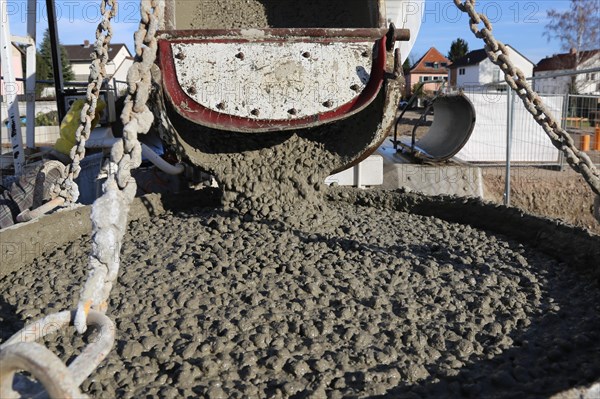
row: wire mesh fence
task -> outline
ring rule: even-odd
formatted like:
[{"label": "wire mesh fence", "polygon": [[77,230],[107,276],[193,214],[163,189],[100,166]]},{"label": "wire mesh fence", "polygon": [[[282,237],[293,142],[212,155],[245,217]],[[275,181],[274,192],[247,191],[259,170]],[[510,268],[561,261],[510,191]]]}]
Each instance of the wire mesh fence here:
[{"label": "wire mesh fence", "polygon": [[564,127],[572,136],[580,149],[588,154],[594,163],[600,164],[600,95],[567,95],[567,109],[564,119]]},{"label": "wire mesh fence", "polygon": [[[548,137],[525,108],[518,96],[504,85],[463,87],[459,89],[472,101],[477,117],[476,125],[470,140],[457,155],[459,159],[480,167],[486,166],[482,169],[485,199],[519,207],[529,212],[562,219],[600,234],[600,228],[594,220],[590,209],[595,196],[580,175],[567,166],[560,151],[554,147]],[[574,140],[578,149],[586,153],[596,165],[600,167],[600,96],[596,91],[585,94],[569,94],[554,90],[544,91],[552,77],[544,76],[546,85],[535,85],[541,98],[555,118]],[[579,71],[560,71],[556,75],[560,78],[579,80],[595,75]]]},{"label": "wire mesh fence", "polygon": [[[532,118],[518,98],[511,96],[509,101],[509,93],[505,88],[499,90],[495,87],[491,88],[486,86],[472,86],[464,88],[463,92],[472,103],[476,112],[476,124],[470,139],[457,155],[458,159],[475,164],[502,164],[507,162],[507,145],[510,145],[510,162],[531,165],[560,165],[560,154],[543,130]],[[549,109],[559,117],[565,112],[565,96],[553,95],[543,95],[542,98]],[[508,140],[509,127],[511,136]]]}]

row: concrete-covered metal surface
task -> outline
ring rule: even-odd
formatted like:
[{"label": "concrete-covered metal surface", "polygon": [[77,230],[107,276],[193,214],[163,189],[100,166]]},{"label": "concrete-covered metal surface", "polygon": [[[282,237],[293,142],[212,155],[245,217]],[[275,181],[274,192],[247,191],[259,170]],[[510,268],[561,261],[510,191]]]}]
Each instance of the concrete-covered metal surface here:
[{"label": "concrete-covered metal surface", "polygon": [[413,159],[396,151],[391,141],[384,141],[377,151],[383,158],[383,183],[381,188],[391,190],[400,188],[428,195],[452,195],[464,197],[475,197],[484,198],[484,189],[483,176],[481,168],[464,164],[452,163],[434,165],[414,163]]},{"label": "concrete-covered metal surface", "polygon": [[204,107],[224,114],[247,118],[274,120],[284,120],[309,116],[329,111],[349,102],[362,92],[370,78],[373,42],[367,41],[361,43],[336,42],[330,43],[280,43],[276,45],[267,45],[260,43],[172,43],[172,49],[178,82],[188,96]]}]

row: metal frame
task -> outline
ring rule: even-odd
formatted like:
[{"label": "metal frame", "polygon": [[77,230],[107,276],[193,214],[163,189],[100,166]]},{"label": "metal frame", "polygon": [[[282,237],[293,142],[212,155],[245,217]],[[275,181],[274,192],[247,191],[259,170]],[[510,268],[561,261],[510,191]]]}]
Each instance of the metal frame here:
[{"label": "metal frame", "polygon": [[[184,39],[168,40],[161,38],[159,42],[159,52],[161,71],[163,75],[163,85],[167,96],[180,115],[203,125],[219,129],[227,129],[233,131],[257,132],[278,131],[310,127],[337,120],[358,113],[370,104],[379,92],[385,77],[386,55],[385,38],[378,41],[376,54],[374,56],[373,68],[370,73],[371,77],[365,89],[350,102],[330,111],[306,117],[281,121],[259,119],[259,120],[228,115],[224,119],[223,114],[211,110],[191,100],[183,90],[177,81],[171,44],[183,42],[187,43],[196,41],[187,39],[189,34],[175,34],[174,37],[184,37]],[[307,37],[317,41],[321,40],[330,41],[317,33],[322,30],[300,30],[296,32],[297,36],[288,36],[288,32],[281,34],[280,30],[266,30],[264,37],[274,42],[287,42],[292,38],[299,40],[307,40]],[[230,38],[225,41],[240,42],[247,40],[242,37],[237,40]],[[366,34],[372,34],[369,30]],[[217,32],[217,37],[221,35]]]},{"label": "metal frame", "polygon": [[16,90],[16,83],[12,63],[12,37],[10,34],[10,27],[7,10],[7,0],[0,0],[0,17],[2,20],[2,26],[0,38],[0,58],[3,66],[4,78],[4,96],[6,97],[8,114],[8,129],[11,140],[15,173],[16,176],[22,175],[25,162],[21,124],[21,121]]},{"label": "metal frame", "polygon": [[62,63],[58,43],[59,43],[56,16],[55,5],[53,0],[46,0],[47,13],[48,17],[48,24],[51,46],[52,58],[52,62],[54,78],[55,93],[57,105],[58,117],[61,122],[66,114],[66,109],[64,99],[64,83],[62,71]]}]

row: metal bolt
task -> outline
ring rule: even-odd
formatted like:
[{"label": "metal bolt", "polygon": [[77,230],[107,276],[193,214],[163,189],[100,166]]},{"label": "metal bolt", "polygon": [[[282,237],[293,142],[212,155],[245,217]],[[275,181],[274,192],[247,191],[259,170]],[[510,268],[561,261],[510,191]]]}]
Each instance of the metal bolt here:
[{"label": "metal bolt", "polygon": [[333,106],[333,102],[330,100],[326,100],[328,101],[325,101],[322,105],[327,108],[329,108]]},{"label": "metal bolt", "polygon": [[251,115],[258,117],[260,113],[261,112],[257,109],[254,109],[250,111]]},{"label": "metal bolt", "polygon": [[221,110],[225,109],[225,103],[223,102],[221,102],[216,105],[217,109]]},{"label": "metal bolt", "polygon": [[180,52],[175,55],[175,59],[176,58],[180,60],[184,60],[186,56],[185,55],[184,53],[180,51]]},{"label": "metal bolt", "polygon": [[290,115],[295,115],[297,114],[297,110],[294,108],[291,109],[289,109],[288,112]]},{"label": "metal bolt", "polygon": [[311,56],[310,52],[305,52],[301,55],[305,58],[310,58]]},{"label": "metal bolt", "polygon": [[356,84],[352,84],[354,85],[350,86],[350,89],[356,92],[358,92],[360,90],[360,86]]},{"label": "metal bolt", "polygon": [[188,87],[188,90],[187,90],[189,94],[194,95],[197,93],[196,88],[193,86]]},{"label": "metal bolt", "polygon": [[239,53],[235,55],[235,57],[241,60],[244,60],[245,56],[243,52],[239,52]]}]

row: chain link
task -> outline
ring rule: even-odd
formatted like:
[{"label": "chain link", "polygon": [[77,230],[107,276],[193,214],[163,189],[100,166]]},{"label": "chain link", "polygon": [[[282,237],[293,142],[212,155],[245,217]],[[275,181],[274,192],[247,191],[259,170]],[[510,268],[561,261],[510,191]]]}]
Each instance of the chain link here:
[{"label": "chain link", "polygon": [[151,69],[156,59],[158,45],[156,33],[163,23],[165,0],[142,0],[140,5],[141,19],[138,31],[134,34],[136,58],[127,76],[128,92],[121,118],[124,125],[123,137],[113,145],[110,154],[110,159],[104,169],[108,179],[103,187],[105,193],[93,203],[92,210],[92,253],[89,260],[89,272],[88,277],[81,291],[74,325],[81,334],[87,327],[86,319],[90,309],[105,312],[109,295],[118,274],[119,266],[119,256],[123,237],[125,233],[129,206],[136,193],[136,184],[131,175],[131,169],[137,168],[141,163],[141,146],[138,140],[138,134],[146,134],[154,122],[154,117],[147,104],[152,85]]},{"label": "chain link", "polygon": [[[114,324],[105,314],[108,298],[119,269],[119,256],[122,239],[125,233],[129,206],[136,193],[136,184],[129,171],[141,164],[141,147],[136,135],[147,133],[155,119],[147,106],[152,83],[151,70],[156,58],[157,48],[156,32],[163,25],[165,0],[141,0],[141,22],[135,36],[136,59],[128,74],[128,93],[122,118],[124,125],[123,138],[112,147],[107,168],[107,180],[103,187],[104,193],[92,205],[92,252],[89,259],[88,277],[82,290],[77,308],[74,312],[68,311],[49,315],[16,334],[0,347],[0,358],[5,366],[0,373],[0,395],[14,398],[16,394],[12,389],[13,377],[18,370],[27,370],[39,379],[52,397],[83,397],[78,387],[110,352],[114,341]],[[79,162],[85,156],[85,142],[89,136],[99,94],[106,73],[105,68],[108,58],[108,46],[112,35],[111,20],[117,13],[117,0],[102,0],[101,7],[103,18],[96,31],[96,42],[85,105],[81,113],[80,125],[76,133],[76,145],[71,152],[72,161],[66,178],[61,185],[59,196],[76,202],[78,195],[77,185],[73,181],[80,172]],[[80,333],[86,331],[88,323],[100,326],[100,339],[88,347],[67,368],[52,352],[26,337],[38,339],[48,333],[61,329],[71,322]],[[36,333],[27,335],[23,331]]]},{"label": "chain link", "polygon": [[111,21],[116,15],[118,8],[116,0],[102,0],[100,5],[102,18],[96,29],[96,39],[94,47],[94,51],[91,56],[92,60],[86,94],[86,102],[83,107],[80,114],[80,123],[75,134],[76,145],[70,151],[71,162],[68,166],[66,177],[57,188],[55,194],[72,203],[76,202],[79,196],[78,187],[74,181],[79,175],[81,170],[80,163],[85,156],[85,145],[90,136],[92,123],[95,117],[97,104],[101,88],[106,77],[106,65],[109,59],[109,47],[113,32]]},{"label": "chain link", "polygon": [[[576,171],[581,174],[596,195],[600,198],[600,173],[586,153],[577,148],[571,136],[558,124],[537,93],[532,90],[522,71],[511,62],[507,47],[501,42],[495,39],[492,33],[492,26],[487,16],[476,12],[475,7],[475,0],[453,0],[459,10],[470,15],[470,28],[476,37],[482,39],[485,43],[485,50],[490,60],[504,72],[506,82],[517,94],[521,99],[525,107],[548,136],[555,147],[562,151],[569,165]],[[598,197],[596,203],[600,202]],[[479,27],[483,22],[483,27]]]}]

